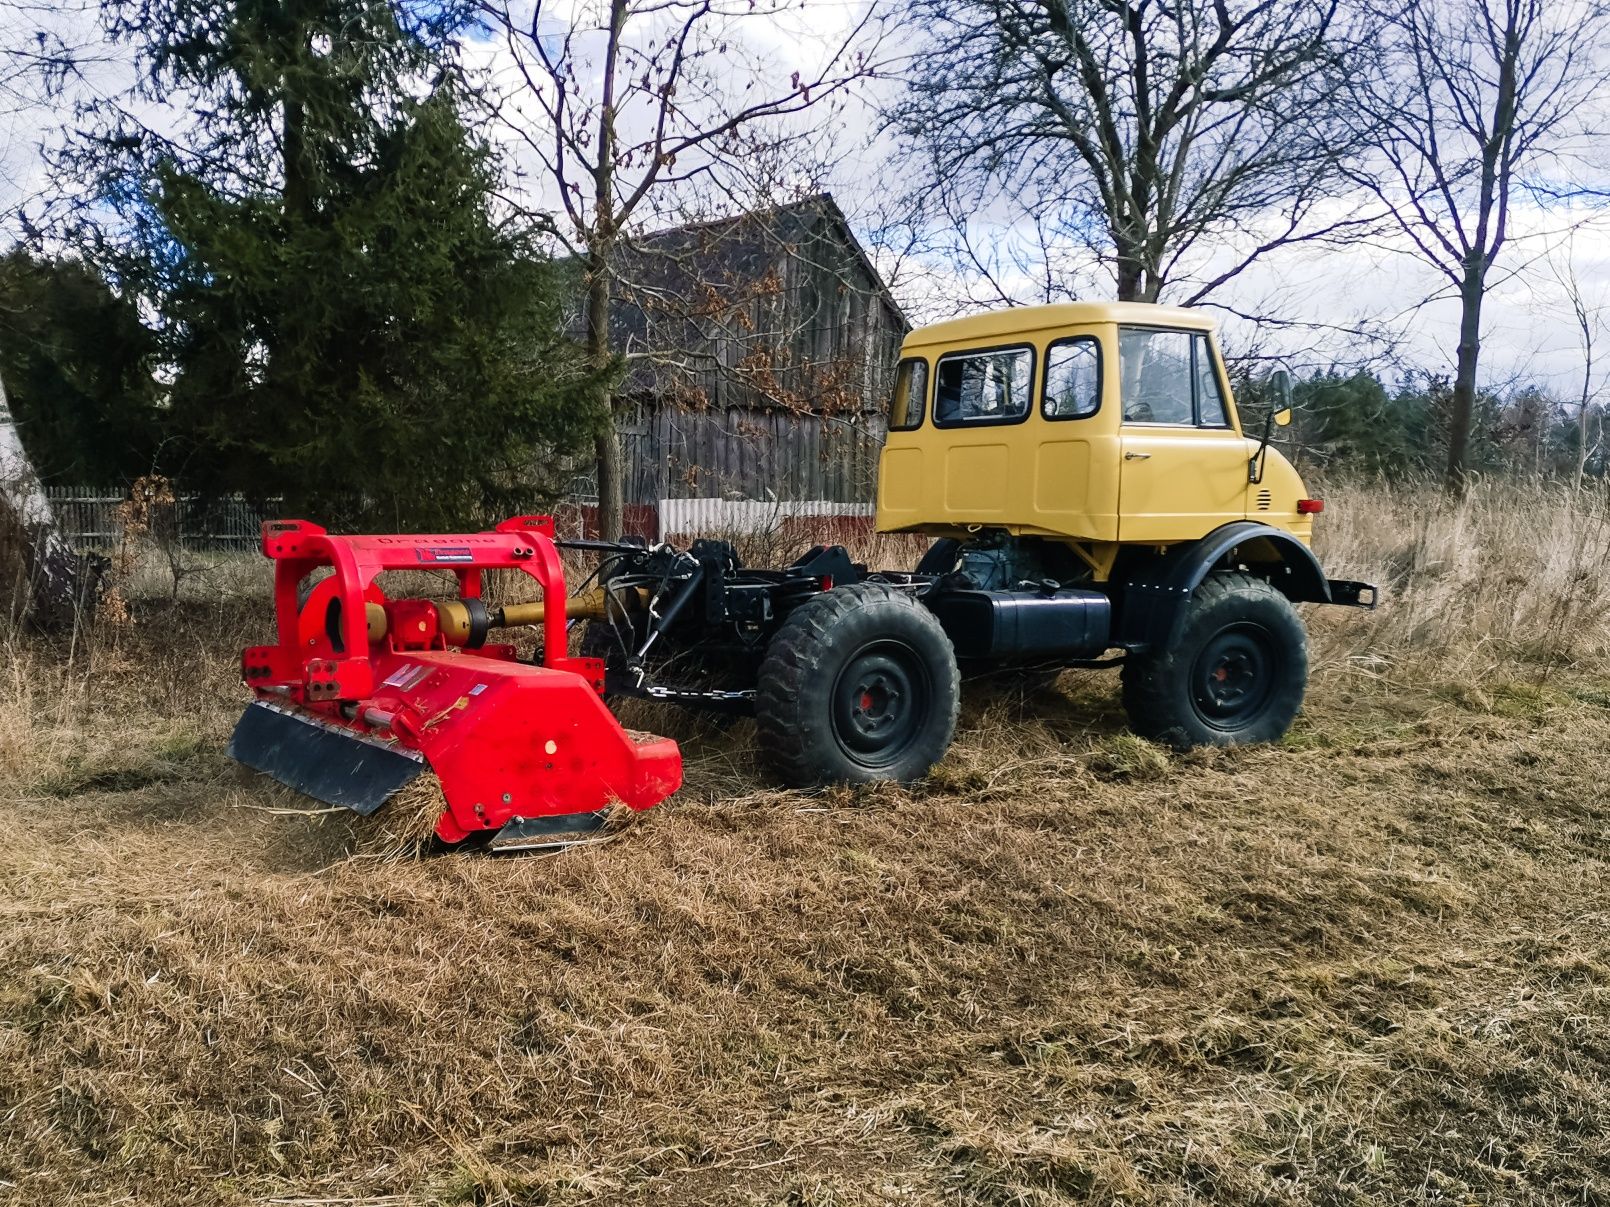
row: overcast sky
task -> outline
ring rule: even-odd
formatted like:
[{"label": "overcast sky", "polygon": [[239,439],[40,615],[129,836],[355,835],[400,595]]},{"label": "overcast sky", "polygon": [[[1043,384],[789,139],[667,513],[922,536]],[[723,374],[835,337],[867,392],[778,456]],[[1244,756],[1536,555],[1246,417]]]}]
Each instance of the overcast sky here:
[{"label": "overcast sky", "polygon": [[[1511,219],[1518,236],[1502,256],[1484,313],[1483,381],[1501,385],[1515,380],[1540,381],[1569,397],[1580,385],[1581,363],[1577,332],[1558,278],[1570,263],[1590,302],[1610,308],[1610,223],[1586,208],[1543,210],[1521,201]],[[1279,314],[1317,324],[1378,323],[1401,337],[1400,356],[1425,368],[1452,368],[1458,306],[1450,299],[1432,300],[1444,282],[1410,255],[1405,239],[1381,237],[1368,247],[1294,249],[1254,266],[1218,294],[1232,310]],[[718,61],[724,90],[775,89],[795,70],[810,70],[864,13],[858,0],[792,0],[767,17],[736,20],[730,34],[731,53]],[[870,232],[889,197],[891,142],[876,136],[879,104],[894,95],[894,84],[862,86],[832,110],[810,110],[807,120],[826,135],[834,157],[822,180],[863,233]],[[59,138],[70,114],[64,102],[27,105],[14,100],[0,111],[0,207],[6,241],[15,236],[17,209],[49,188],[37,148]],[[900,300],[916,322],[951,315],[989,293],[983,285],[935,259],[899,266],[885,256]],[[94,43],[92,18],[53,6],[32,10],[0,7],[0,45],[27,46],[42,23],[79,45]],[[468,60],[515,97],[520,93],[515,52],[504,40],[493,36],[468,47]],[[1361,352],[1357,340],[1303,337],[1302,368]],[[516,138],[503,135],[512,159],[523,168],[527,199],[551,207],[556,199],[542,193],[535,155]],[[118,50],[88,72],[89,88],[110,94],[128,79],[127,55]],[[974,217],[974,238],[982,244],[1008,244],[1024,232]],[[546,131],[530,103],[510,109],[527,133],[541,140]],[[1035,300],[1032,275],[1007,273],[1002,282],[1022,300]],[[1245,322],[1229,316],[1225,336],[1233,348],[1258,338]],[[910,40],[897,31],[881,50],[892,63]],[[1071,279],[1089,279],[1089,266],[1071,260],[1056,267]],[[1337,197],[1332,205],[1342,212],[1365,205],[1363,198]],[[544,6],[557,14],[550,28],[562,32],[563,11]],[[578,0],[578,12],[597,6]]]}]

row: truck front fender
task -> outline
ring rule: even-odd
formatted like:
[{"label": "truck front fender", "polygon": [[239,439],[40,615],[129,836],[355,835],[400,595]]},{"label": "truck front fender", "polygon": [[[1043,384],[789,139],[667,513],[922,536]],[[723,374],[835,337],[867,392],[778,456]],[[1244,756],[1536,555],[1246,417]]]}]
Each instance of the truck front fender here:
[{"label": "truck front fender", "polygon": [[1334,603],[1331,585],[1310,548],[1286,531],[1256,521],[1234,521],[1217,528],[1195,541],[1172,545],[1164,555],[1145,563],[1124,578],[1115,596],[1117,616],[1114,632],[1116,644],[1132,650],[1167,644],[1175,638],[1190,597],[1206,576],[1228,559],[1265,579],[1294,602]]}]

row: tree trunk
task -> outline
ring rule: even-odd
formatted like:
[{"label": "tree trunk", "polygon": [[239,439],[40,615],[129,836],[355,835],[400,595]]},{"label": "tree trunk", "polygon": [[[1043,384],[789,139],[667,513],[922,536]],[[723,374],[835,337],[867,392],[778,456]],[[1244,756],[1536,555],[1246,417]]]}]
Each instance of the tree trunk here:
[{"label": "tree trunk", "polygon": [[[307,154],[307,116],[303,98],[291,77],[283,79],[282,122],[282,213],[286,219],[305,221],[311,216],[312,191]],[[290,48],[295,57],[308,55],[311,42],[311,31],[301,3],[291,0],[286,7],[285,15],[291,25]]]},{"label": "tree trunk", "polygon": [[57,529],[53,511],[29,460],[10,411],[4,385],[0,381],[0,564],[0,584],[11,593],[10,598],[0,598],[0,612],[8,611],[12,621],[25,617],[43,629],[70,628],[80,621],[92,618],[103,587],[108,562],[97,555],[78,555],[66,543]]},{"label": "tree trunk", "polygon": [[[615,98],[615,74],[620,62],[622,36],[630,10],[629,0],[611,0],[609,27],[598,116],[598,145],[593,177],[593,217],[587,236],[587,330],[586,345],[592,367],[601,371],[609,365],[611,349],[609,325],[612,296],[611,272],[615,239],[623,216],[615,211],[614,174],[616,165]],[[624,488],[615,396],[611,390],[603,389],[602,408],[604,425],[595,441],[599,533],[604,540],[618,540],[623,536]],[[668,94],[660,104],[670,105]]]},{"label": "tree trunk", "polygon": [[1142,241],[1133,237],[1131,224],[1121,220],[1121,215],[1109,214],[1109,229],[1113,242],[1113,251],[1116,282],[1116,300],[1123,302],[1140,301],[1144,299],[1145,258],[1142,253]]},{"label": "tree trunk", "polygon": [[[601,408],[604,425],[595,439],[595,459],[599,537],[606,540],[620,540],[624,530],[624,500],[623,461],[616,414],[616,401],[611,390],[602,389]],[[601,239],[590,257],[587,281],[586,347],[591,366],[598,371],[607,368],[610,359],[609,320],[611,293],[608,264],[609,244]]]},{"label": "tree trunk", "polygon": [[1578,425],[1578,447],[1575,470],[1574,489],[1580,491],[1583,485],[1588,449],[1587,441],[1589,426],[1589,403],[1585,397],[1579,410]]},{"label": "tree trunk", "polygon": [[1142,269],[1139,257],[1120,249],[1116,256],[1117,278],[1117,300],[1122,302],[1142,301]]},{"label": "tree trunk", "polygon": [[[287,78],[282,104],[281,193],[281,239],[288,242],[298,237],[292,233],[310,225],[313,211],[313,182],[309,171],[307,113],[295,85]],[[297,417],[292,422],[305,421],[310,410],[305,383],[295,371],[297,356],[288,350],[297,348],[299,334],[282,310],[269,325],[264,340],[266,351],[265,396],[274,400],[274,405]],[[294,22],[293,45],[299,52],[306,45],[307,31],[295,6],[288,10]],[[306,495],[305,479],[294,494]],[[287,500],[299,506],[296,497]]]},{"label": "tree trunk", "polygon": [[1445,484],[1450,490],[1461,490],[1465,484],[1469,461],[1469,446],[1473,420],[1480,341],[1480,317],[1484,291],[1484,274],[1480,266],[1467,267],[1461,291],[1461,321],[1448,441],[1448,457]]},{"label": "tree trunk", "polygon": [[1592,384],[1594,369],[1594,351],[1593,328],[1585,309],[1578,302],[1578,308],[1583,334],[1583,351],[1584,359],[1583,380],[1579,403],[1577,423],[1578,448],[1576,458],[1574,481],[1574,490],[1581,491],[1584,480],[1586,463],[1589,451],[1588,445],[1589,423],[1593,395]]},{"label": "tree trunk", "polygon": [[1155,261],[1145,243],[1138,243],[1123,239],[1115,239],[1115,259],[1117,300],[1123,302],[1157,302],[1163,283],[1154,267]]},{"label": "tree trunk", "polygon": [[624,491],[622,450],[612,408],[608,428],[600,432],[595,441],[596,469],[598,492],[598,521],[600,538],[606,540],[620,540],[624,531]]},{"label": "tree trunk", "polygon": [[282,212],[287,219],[305,220],[309,217],[311,206],[311,192],[306,163],[306,117],[304,107],[298,100],[287,98],[283,107],[283,134],[282,167],[283,175]]}]

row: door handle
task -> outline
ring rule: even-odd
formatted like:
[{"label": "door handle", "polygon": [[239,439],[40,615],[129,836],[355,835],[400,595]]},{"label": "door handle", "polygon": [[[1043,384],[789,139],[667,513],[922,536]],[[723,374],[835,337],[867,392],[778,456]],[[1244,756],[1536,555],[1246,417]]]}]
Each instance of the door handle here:
[{"label": "door handle", "polygon": [[1151,458],[1151,453],[1130,451],[1124,453],[1124,460],[1140,460]]}]

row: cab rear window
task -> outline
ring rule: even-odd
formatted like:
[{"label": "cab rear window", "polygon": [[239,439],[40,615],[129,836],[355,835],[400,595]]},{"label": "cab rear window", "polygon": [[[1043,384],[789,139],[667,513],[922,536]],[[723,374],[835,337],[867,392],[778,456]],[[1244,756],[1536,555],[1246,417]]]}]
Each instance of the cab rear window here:
[{"label": "cab rear window", "polygon": [[1045,379],[1043,387],[1042,412],[1048,419],[1074,419],[1087,417],[1096,413],[1100,405],[1102,364],[1100,342],[1086,335],[1054,341],[1047,350]]},{"label": "cab rear window", "polygon": [[888,430],[893,431],[913,430],[922,424],[926,401],[928,374],[928,362],[918,359],[906,359],[899,363],[890,402],[888,417]]},{"label": "cab rear window", "polygon": [[936,368],[933,410],[935,426],[942,427],[1018,422],[1026,417],[1030,408],[1034,360],[1033,350],[1027,346],[950,354],[941,358]]}]

